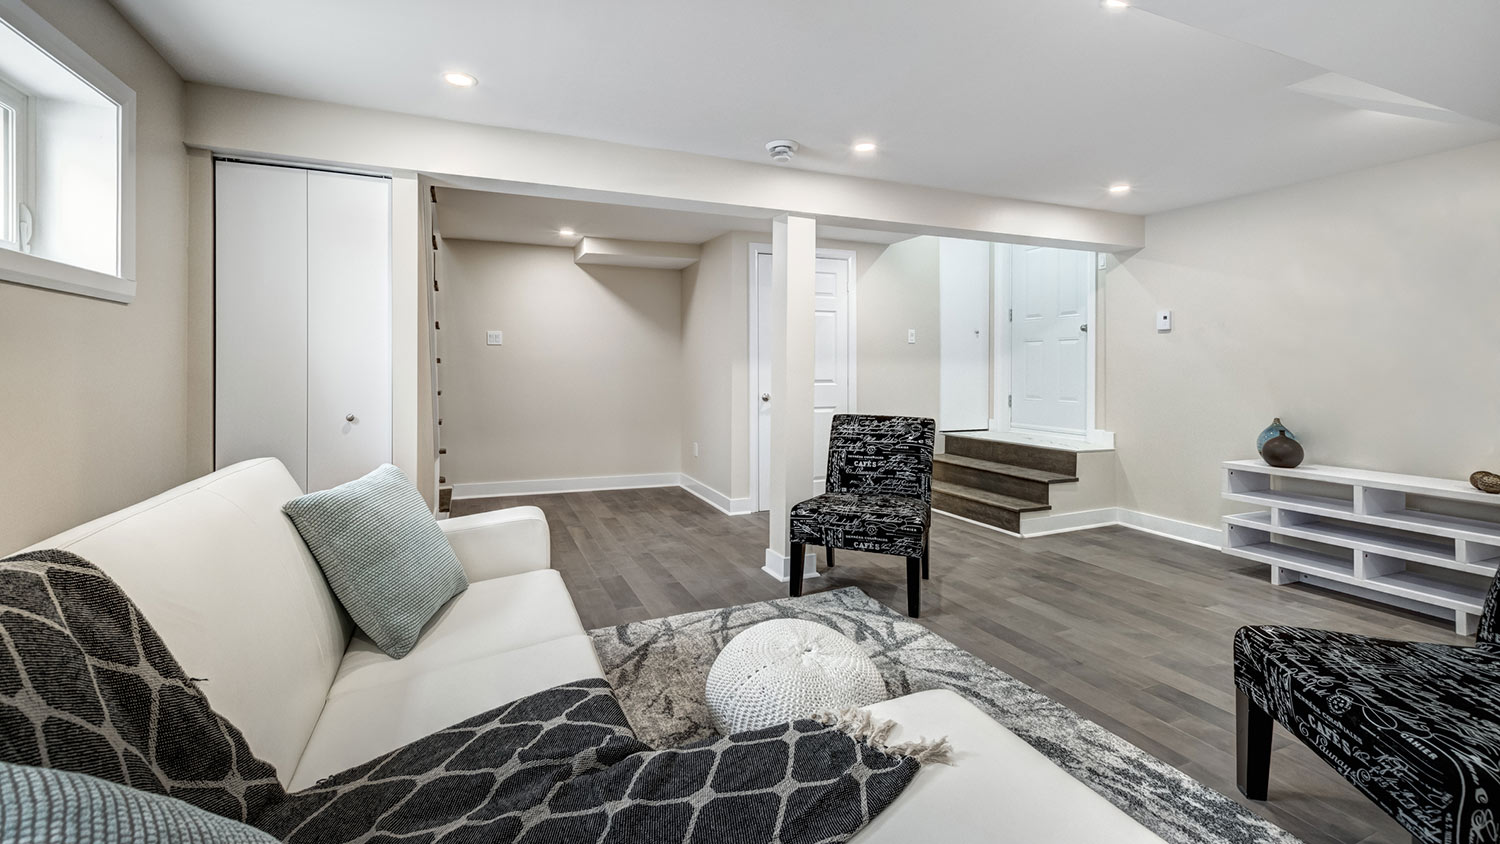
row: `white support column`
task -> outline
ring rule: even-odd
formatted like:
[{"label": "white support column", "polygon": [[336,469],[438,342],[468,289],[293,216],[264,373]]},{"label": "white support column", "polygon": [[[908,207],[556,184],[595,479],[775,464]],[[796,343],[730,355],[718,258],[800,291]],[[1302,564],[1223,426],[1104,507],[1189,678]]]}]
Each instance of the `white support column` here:
[{"label": "white support column", "polygon": [[[772,385],[770,443],[770,529],[765,571],[783,581],[789,580],[788,514],[791,506],[813,495],[813,296],[816,266],[816,228],[814,219],[787,215],[773,221],[773,270],[771,308]],[[816,576],[816,568],[810,562],[804,566],[804,579]]]}]

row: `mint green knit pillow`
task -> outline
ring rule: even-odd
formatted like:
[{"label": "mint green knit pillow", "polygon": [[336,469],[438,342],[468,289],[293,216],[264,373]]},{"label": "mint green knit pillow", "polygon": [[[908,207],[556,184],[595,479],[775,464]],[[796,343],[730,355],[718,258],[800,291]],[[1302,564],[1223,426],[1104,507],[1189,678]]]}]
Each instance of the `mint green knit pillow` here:
[{"label": "mint green knit pillow", "polygon": [[168,796],[146,792],[79,773],[0,763],[0,844],[161,844],[165,842],[193,842],[197,844],[277,844],[275,837],[257,829]]},{"label": "mint green knit pillow", "polygon": [[442,605],[467,588],[468,583],[461,565],[419,491],[400,470],[388,464],[359,479],[328,490],[311,493],[288,502],[283,508],[312,552],[335,595],[356,624],[375,644],[395,659],[403,658],[413,647],[422,629]]}]

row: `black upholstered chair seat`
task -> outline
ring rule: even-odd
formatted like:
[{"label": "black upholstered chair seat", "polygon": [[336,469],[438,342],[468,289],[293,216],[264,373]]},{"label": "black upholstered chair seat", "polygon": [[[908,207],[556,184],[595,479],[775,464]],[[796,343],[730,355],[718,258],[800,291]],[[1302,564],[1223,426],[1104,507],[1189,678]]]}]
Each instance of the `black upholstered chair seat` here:
[{"label": "black upholstered chair seat", "polygon": [[1239,785],[1253,799],[1266,799],[1272,723],[1281,723],[1412,834],[1413,840],[1435,844],[1476,844],[1500,842],[1500,642],[1496,642],[1496,587],[1492,585],[1475,647],[1393,641],[1333,631],[1280,626],[1241,627],[1234,639],[1234,672],[1239,704]]},{"label": "black upholstered chair seat", "polygon": [[833,567],[836,548],[907,557],[908,615],[919,617],[921,579],[928,577],[932,466],[936,423],[928,418],[845,414],[836,414],[831,421],[825,494],[794,504],[789,513],[789,589],[791,597],[801,596],[806,545],[824,545],[826,565]]},{"label": "black upholstered chair seat", "polygon": [[867,551],[911,557],[923,554],[931,507],[922,499],[891,495],[862,495],[842,493],[828,493],[796,504],[790,512],[791,541],[841,549]]}]

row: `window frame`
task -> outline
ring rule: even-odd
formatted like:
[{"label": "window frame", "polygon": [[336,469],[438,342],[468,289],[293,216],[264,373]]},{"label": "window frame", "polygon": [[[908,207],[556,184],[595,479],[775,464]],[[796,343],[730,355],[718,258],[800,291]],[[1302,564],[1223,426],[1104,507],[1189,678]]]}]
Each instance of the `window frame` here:
[{"label": "window frame", "polygon": [[0,190],[8,199],[4,217],[10,226],[0,226],[0,248],[25,252],[27,244],[21,233],[21,207],[25,205],[28,210],[34,205],[35,163],[33,156],[35,133],[33,99],[29,94],[0,77],[0,110],[11,112],[14,125],[0,124],[0,133],[9,129],[13,142],[8,148],[11,152],[11,162],[0,161],[0,183],[9,181],[9,190],[3,190],[4,185],[0,184]]},{"label": "window frame", "polygon": [[[0,248],[0,282],[9,282],[123,303],[132,303],[136,294],[136,92],[20,0],[0,0],[0,24],[18,33],[117,106],[117,216],[116,273],[109,274],[7,248]],[[27,146],[29,161],[35,162],[35,143]],[[35,208],[34,178],[29,206]],[[27,121],[34,131],[35,119]]]}]

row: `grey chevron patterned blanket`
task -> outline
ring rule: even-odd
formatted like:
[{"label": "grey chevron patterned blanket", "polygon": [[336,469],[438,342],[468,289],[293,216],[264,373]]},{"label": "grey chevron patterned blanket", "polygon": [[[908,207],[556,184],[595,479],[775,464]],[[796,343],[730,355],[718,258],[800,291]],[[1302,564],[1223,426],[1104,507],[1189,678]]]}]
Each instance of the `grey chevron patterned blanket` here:
[{"label": "grey chevron patterned blanket", "polygon": [[0,761],[74,771],[180,799],[230,818],[248,822],[292,844],[333,844],[372,840],[414,842],[522,842],[528,844],[709,841],[736,844],[846,841],[899,796],[924,761],[944,758],[944,742],[886,747],[883,727],[856,713],[829,715],[658,751],[636,739],[610,686],[597,678],[566,684],[499,707],[290,795],[282,790],[270,765],[252,756],[241,733],[214,712],[129,599],[95,566],[69,553],[48,551],[0,560]]}]

